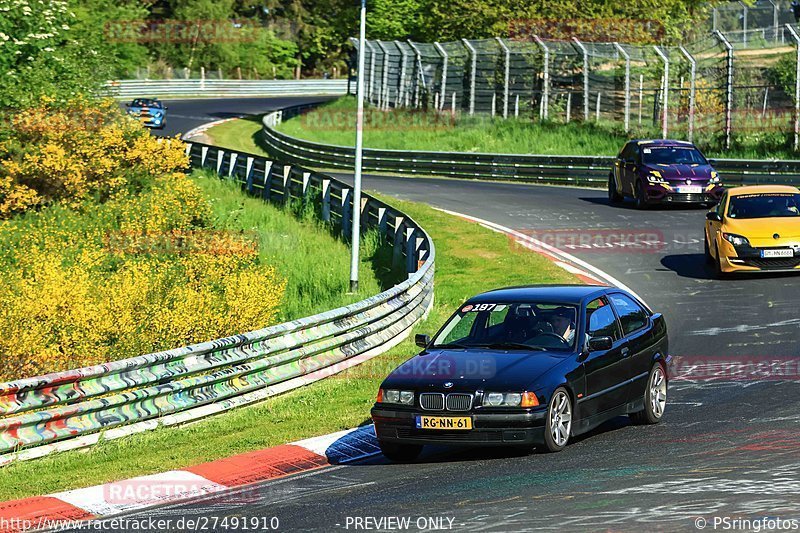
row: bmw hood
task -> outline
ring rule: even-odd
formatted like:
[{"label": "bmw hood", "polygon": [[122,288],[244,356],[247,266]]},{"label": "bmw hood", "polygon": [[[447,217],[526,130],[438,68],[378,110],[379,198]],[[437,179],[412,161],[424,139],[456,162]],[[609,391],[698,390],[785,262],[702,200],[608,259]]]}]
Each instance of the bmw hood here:
[{"label": "bmw hood", "polygon": [[711,178],[711,173],[714,169],[709,165],[669,164],[671,165],[654,164],[650,164],[645,166],[646,171],[658,171],[665,180],[684,180],[689,179],[693,181],[696,180],[705,182]]},{"label": "bmw hood", "polygon": [[469,350],[432,350],[413,357],[394,370],[383,382],[382,388],[394,388],[421,391],[469,391],[494,389],[495,390],[524,390],[543,374],[566,360],[570,356],[565,352],[552,352],[538,351],[471,349]]}]

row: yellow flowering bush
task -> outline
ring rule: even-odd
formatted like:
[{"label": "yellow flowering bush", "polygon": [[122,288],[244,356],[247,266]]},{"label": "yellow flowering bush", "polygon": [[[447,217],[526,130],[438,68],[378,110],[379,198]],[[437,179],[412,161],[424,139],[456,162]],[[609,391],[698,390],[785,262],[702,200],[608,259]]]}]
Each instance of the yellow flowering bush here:
[{"label": "yellow flowering bush", "polygon": [[121,114],[113,103],[74,102],[68,109],[53,109],[45,102],[14,117],[11,128],[0,132],[0,382],[104,362],[208,340],[266,326],[276,321],[287,281],[261,259],[256,239],[246,233],[216,231],[211,199],[183,170],[188,166],[183,144],[175,138],[159,142],[136,122]]},{"label": "yellow flowering bush", "polygon": [[102,201],[125,189],[145,188],[152,178],[185,170],[188,163],[183,144],[177,138],[160,142],[139,123],[126,117],[112,101],[91,101],[77,100],[64,107],[55,107],[45,99],[39,106],[9,116],[8,131],[4,132],[7,139],[0,146],[0,219],[55,202],[63,202],[74,207],[90,197]]}]

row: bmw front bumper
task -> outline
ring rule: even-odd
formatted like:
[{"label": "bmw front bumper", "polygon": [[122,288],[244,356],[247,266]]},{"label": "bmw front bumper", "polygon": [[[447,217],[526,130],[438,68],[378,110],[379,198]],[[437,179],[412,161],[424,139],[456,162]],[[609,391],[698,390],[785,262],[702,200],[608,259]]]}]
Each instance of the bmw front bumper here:
[{"label": "bmw front bumper", "polygon": [[544,437],[545,409],[511,413],[482,413],[468,412],[462,413],[425,411],[424,415],[439,416],[471,416],[473,429],[469,430],[424,430],[416,428],[416,416],[423,414],[418,410],[400,410],[382,405],[376,405],[371,412],[378,440],[392,443],[419,444],[424,445],[432,444],[465,446],[474,445],[490,446],[499,445],[520,446],[542,444]]}]

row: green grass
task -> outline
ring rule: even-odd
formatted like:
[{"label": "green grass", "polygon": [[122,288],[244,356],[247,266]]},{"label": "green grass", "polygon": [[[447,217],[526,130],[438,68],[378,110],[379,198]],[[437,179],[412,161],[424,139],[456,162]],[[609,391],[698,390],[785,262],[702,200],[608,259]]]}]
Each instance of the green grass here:
[{"label": "green grass", "polygon": [[[184,467],[248,451],[353,427],[368,421],[369,410],[380,382],[390,370],[418,351],[410,340],[406,340],[392,350],[342,374],[254,406],[247,407],[182,427],[156,430],[116,441],[106,442],[83,451],[70,452],[12,465],[3,469],[0,478],[0,500],[37,495]],[[573,277],[541,256],[514,245],[505,236],[445,214],[424,205],[383,198],[408,214],[430,232],[436,246],[435,304],[426,321],[415,328],[416,332],[433,333],[458,304],[475,293],[492,288],[522,284],[576,282]],[[216,188],[226,197],[230,191],[223,185],[208,183],[209,190]],[[240,205],[247,206],[251,200],[239,198]],[[233,195],[225,203],[235,202]]]},{"label": "green grass", "polygon": [[[591,155],[614,156],[629,138],[660,138],[660,129],[645,126],[626,135],[621,124],[603,120],[599,123],[574,121],[567,124],[554,121],[543,122],[512,118],[504,119],[460,114],[453,120],[449,115],[401,110],[384,112],[368,109],[365,120],[364,145],[371,148],[407,150],[566,155]],[[324,105],[309,113],[283,122],[277,129],[289,135],[322,143],[350,146],[354,145],[355,98],[343,97]],[[746,158],[797,158],[797,154],[788,149],[786,133],[757,130],[751,127],[749,132],[734,133],[732,150],[722,150],[719,137],[698,138],[697,142],[709,157]],[[219,135],[235,137],[233,130],[246,127],[239,120],[219,126]],[[217,128],[212,130],[217,135]]]},{"label": "green grass", "polygon": [[205,132],[211,139],[214,145],[242,152],[251,153],[268,156],[269,154],[261,148],[258,142],[260,140],[262,127],[261,116],[252,116],[246,118],[228,121],[211,128]]},{"label": "green grass", "polygon": [[288,210],[244,194],[234,182],[221,180],[209,174],[198,174],[196,180],[212,203],[215,230],[254,231],[258,238],[261,263],[275,266],[281,276],[288,280],[278,321],[282,322],[299,318],[351,303],[382,291],[380,280],[387,272],[386,264],[380,257],[377,238],[372,234],[362,239],[359,292],[355,294],[347,294],[349,290],[350,249],[347,243],[337,238],[332,238],[329,228],[315,219],[312,212],[303,213],[298,217]]}]

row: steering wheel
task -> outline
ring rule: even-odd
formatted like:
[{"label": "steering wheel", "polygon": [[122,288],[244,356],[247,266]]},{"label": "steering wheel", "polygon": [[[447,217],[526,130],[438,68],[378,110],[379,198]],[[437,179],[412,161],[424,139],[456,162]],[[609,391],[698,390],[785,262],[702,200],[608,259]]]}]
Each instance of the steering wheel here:
[{"label": "steering wheel", "polygon": [[560,341],[560,342],[564,344],[569,345],[569,342],[560,335],[557,334],[552,332],[542,332],[538,334],[533,338],[540,337],[553,337]]}]

